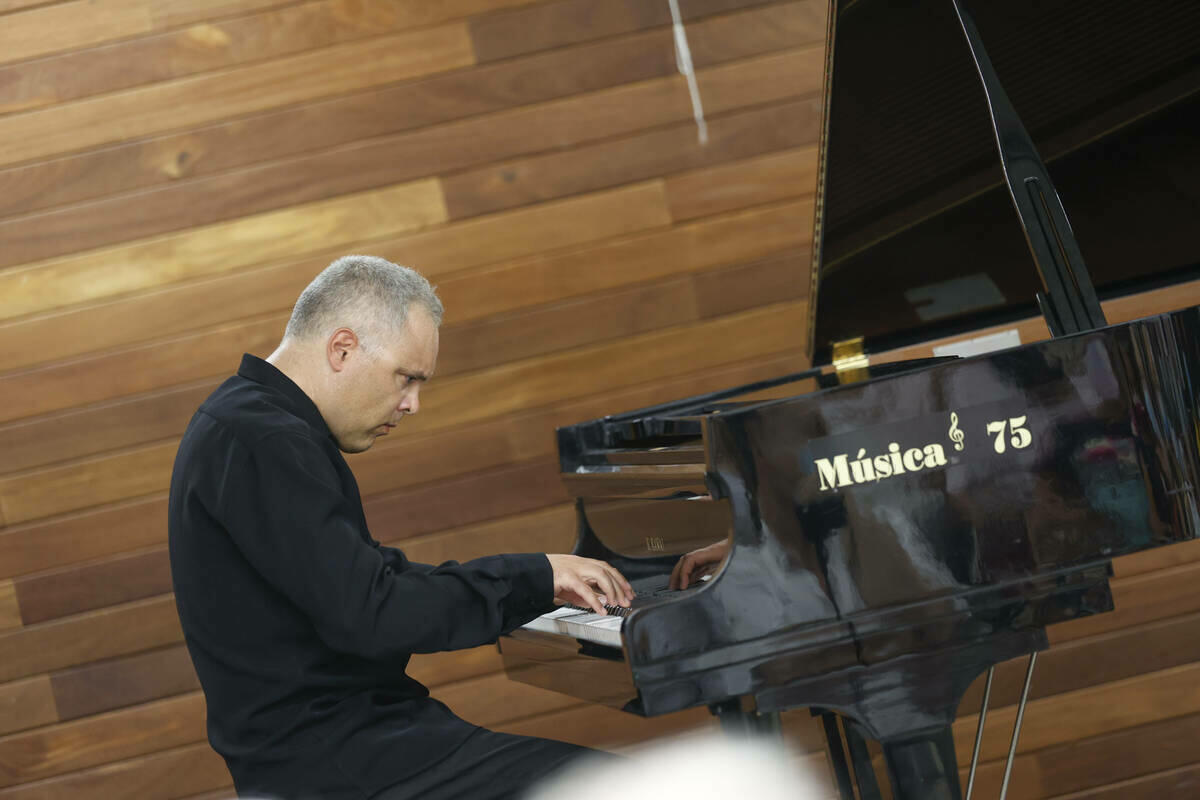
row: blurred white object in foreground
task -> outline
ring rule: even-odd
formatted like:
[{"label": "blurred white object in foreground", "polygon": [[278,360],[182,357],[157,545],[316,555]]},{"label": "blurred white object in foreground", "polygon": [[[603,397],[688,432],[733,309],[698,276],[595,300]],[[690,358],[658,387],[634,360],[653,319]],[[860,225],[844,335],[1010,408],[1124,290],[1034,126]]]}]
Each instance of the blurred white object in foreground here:
[{"label": "blurred white object in foreground", "polygon": [[576,800],[616,788],[623,800],[659,800],[670,797],[696,799],[749,797],[755,800],[819,800],[824,797],[818,782],[805,773],[795,754],[789,754],[781,742],[767,739],[736,739],[717,733],[676,738],[645,745],[620,760],[583,761],[535,788],[525,800]]}]

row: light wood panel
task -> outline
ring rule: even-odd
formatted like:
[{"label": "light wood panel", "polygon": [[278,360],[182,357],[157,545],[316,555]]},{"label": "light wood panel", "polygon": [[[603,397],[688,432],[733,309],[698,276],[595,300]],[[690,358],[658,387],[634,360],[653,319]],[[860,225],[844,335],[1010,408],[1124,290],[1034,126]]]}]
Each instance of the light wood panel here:
[{"label": "light wood panel", "polygon": [[7,632],[0,633],[0,681],[7,681],[90,661],[124,655],[181,641],[182,636],[172,596],[162,596]]},{"label": "light wood panel", "polygon": [[287,55],[332,44],[413,27],[429,25],[472,14],[527,3],[531,0],[459,0],[455,2],[426,3],[420,2],[354,3],[343,0],[321,0],[289,5],[259,13],[201,23],[165,33],[118,41],[106,46],[72,50],[33,62],[0,68],[0,113],[22,111],[197,73]]},{"label": "light wood panel", "polygon": [[2,800],[77,800],[85,797],[112,800],[172,800],[205,791],[232,785],[230,775],[221,758],[206,744],[196,744],[141,757],[126,760],[16,787],[0,790]]},{"label": "light wood panel", "polygon": [[59,725],[0,737],[0,786],[7,786],[62,774],[92,766],[200,741],[205,735],[203,694],[196,692],[183,696]]},{"label": "light wood panel", "polygon": [[321,251],[330,247],[419,229],[447,219],[437,180],[422,181],[248,217],[179,234],[149,239],[128,245],[0,272],[0,318],[7,318],[170,283],[177,280],[234,269],[305,252]]},{"label": "light wood panel", "polygon": [[6,628],[19,627],[23,624],[21,611],[18,601],[15,584],[10,580],[0,580],[0,631]]},{"label": "light wood panel", "polygon": [[31,678],[0,684],[0,734],[53,723],[59,720],[53,689],[48,675],[39,675]]},{"label": "light wood panel", "polygon": [[[583,127],[570,117],[596,116],[593,109],[604,106],[606,98],[584,96],[521,112],[509,112],[498,119],[468,120],[444,127],[375,139],[358,145],[317,152],[206,178],[179,181],[162,188],[70,207],[54,212],[19,216],[0,225],[0,265],[20,264],[121,241],[242,216],[302,202],[310,202],[430,175],[433,164],[443,172],[553,147],[561,148],[603,136],[607,127],[623,133],[635,129],[643,118],[650,124],[660,119],[664,110],[657,104],[625,104],[621,116],[609,115],[602,125]],[[756,126],[761,139],[804,136],[806,126],[815,140],[815,121],[802,126],[783,119]],[[724,48],[735,53],[769,51],[772,45],[745,34],[732,40],[742,46]],[[633,176],[592,184],[591,188],[615,185],[637,179]],[[787,29],[786,24],[771,28],[741,24],[739,31]],[[678,79],[656,83],[678,95]],[[689,120],[686,110],[673,103],[674,119]],[[591,163],[599,156],[580,151],[578,162]],[[643,168],[641,178],[670,172]],[[716,141],[703,151],[718,160]],[[635,102],[651,95],[636,90],[629,99]],[[728,146],[746,146],[744,133]],[[634,160],[605,158],[609,165],[627,160],[636,168]],[[724,51],[716,50],[711,61],[720,62]],[[574,122],[564,129],[564,119]]]},{"label": "light wood panel", "polygon": [[[0,164],[13,164],[114,142],[209,123],[231,117],[471,65],[474,57],[464,25],[453,24],[350,43],[218,73],[189,77],[13,115],[0,118]],[[305,81],[295,81],[297,75],[306,75]]]}]

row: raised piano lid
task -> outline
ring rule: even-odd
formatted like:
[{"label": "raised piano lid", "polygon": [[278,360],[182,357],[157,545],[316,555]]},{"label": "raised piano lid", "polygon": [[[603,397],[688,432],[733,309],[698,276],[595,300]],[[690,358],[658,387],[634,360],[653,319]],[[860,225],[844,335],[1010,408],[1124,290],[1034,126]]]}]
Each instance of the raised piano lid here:
[{"label": "raised piano lid", "polygon": [[[869,353],[1039,314],[1033,297],[1041,285],[1003,179],[984,93],[950,0],[832,0],[833,45],[826,85],[826,128],[822,137],[813,269],[814,312],[808,337],[815,364],[829,364],[832,343],[861,336]],[[1147,289],[1157,284],[1194,278],[1200,273],[1200,238],[1195,234],[1200,205],[1200,4],[1192,0],[1009,0],[1002,3],[967,1],[1000,79],[1048,167],[1101,298]]]}]

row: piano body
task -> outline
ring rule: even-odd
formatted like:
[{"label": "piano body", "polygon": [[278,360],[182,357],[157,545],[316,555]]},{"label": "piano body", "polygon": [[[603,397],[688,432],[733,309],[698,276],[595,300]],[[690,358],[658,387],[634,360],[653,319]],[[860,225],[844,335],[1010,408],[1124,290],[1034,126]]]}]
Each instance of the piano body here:
[{"label": "piano body", "polygon": [[[813,370],[585,422],[557,431],[563,480],[577,504],[579,554],[609,560],[640,592],[631,612],[605,616],[563,608],[500,639],[509,677],[638,714],[659,715],[701,705],[743,725],[795,707],[827,710],[841,716],[863,798],[879,795],[864,767],[864,738],[881,743],[894,798],[961,798],[950,724],[968,684],[998,662],[1045,649],[1047,625],[1112,609],[1111,558],[1195,538],[1200,527],[1200,307],[1107,326],[1079,252],[1086,253],[1097,288],[1110,296],[1189,276],[1200,260],[1200,237],[1189,232],[1200,202],[1167,212],[1132,195],[1123,214],[1142,217],[1123,230],[1073,215],[1081,245],[1076,246],[1054,188],[996,77],[1008,76],[1066,191],[1096,204],[1088,189],[1116,154],[1142,147],[1107,183],[1127,194],[1177,157],[1179,120],[1200,120],[1199,5],[1192,3],[1131,4],[1105,0],[977,4],[978,26],[956,0],[833,0],[830,9],[830,43],[814,249]],[[1055,337],[978,356],[871,365],[868,353],[1030,314],[1035,297]],[[668,591],[666,578],[682,553],[728,538],[731,550],[717,574],[682,591]],[[1065,75],[1096,48],[1125,47],[1130,57],[1110,69]],[[893,56],[914,62],[881,78],[879,59]],[[1050,30],[1027,31],[1031,20],[1049,20]],[[982,49],[983,40],[998,54],[995,69]],[[863,348],[844,356],[851,333]],[[844,794],[848,772],[834,764]]]}]

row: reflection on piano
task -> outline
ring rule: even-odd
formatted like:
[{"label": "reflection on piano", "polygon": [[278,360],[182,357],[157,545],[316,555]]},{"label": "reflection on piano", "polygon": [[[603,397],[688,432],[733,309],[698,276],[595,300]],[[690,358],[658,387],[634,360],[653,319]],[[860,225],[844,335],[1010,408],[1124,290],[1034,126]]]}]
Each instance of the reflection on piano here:
[{"label": "reflection on piano", "polygon": [[[630,612],[606,616],[564,607],[504,637],[500,644],[509,677],[646,716],[706,705],[725,720],[749,726],[782,710],[812,706],[841,716],[862,798],[879,796],[862,741],[878,740],[897,800],[961,798],[950,724],[967,685],[998,662],[1045,649],[1047,625],[1113,609],[1108,581],[1113,557],[1197,537],[1200,520],[1196,489],[1200,481],[1200,307],[1107,327],[1050,178],[1001,87],[970,17],[951,0],[897,4],[860,0],[830,7],[837,42],[826,102],[836,124],[840,61],[868,46],[894,13],[913,13],[923,29],[935,30],[934,8],[966,35],[987,94],[1009,182],[992,188],[1011,194],[1043,284],[1038,301],[1056,338],[980,356],[865,367],[865,380],[840,385],[832,367],[573,425],[557,431],[563,479],[578,508],[578,554],[608,560],[630,579],[638,593]],[[832,123],[821,150],[831,165],[818,190],[831,203],[817,220],[816,272],[821,278],[863,263],[868,233],[886,251],[921,226],[901,204],[871,210],[853,188],[836,190],[838,125]],[[666,579],[681,554],[730,536],[731,552],[719,573],[682,591],[670,591]],[[924,216],[940,202],[956,213],[978,197],[982,179],[957,166],[945,175],[921,175]],[[1158,98],[1197,65],[1159,64]],[[1179,4],[1180,18],[1163,23],[1185,32],[1200,27],[1197,5]],[[816,314],[844,317],[838,309],[822,287]],[[817,318],[814,351],[833,353]],[[1088,131],[1084,112],[1068,106],[1066,121]],[[834,764],[842,793],[852,792],[844,764]],[[1150,264],[1145,272],[1159,278],[1172,264]],[[841,198],[861,204],[851,213],[832,202]]]}]

